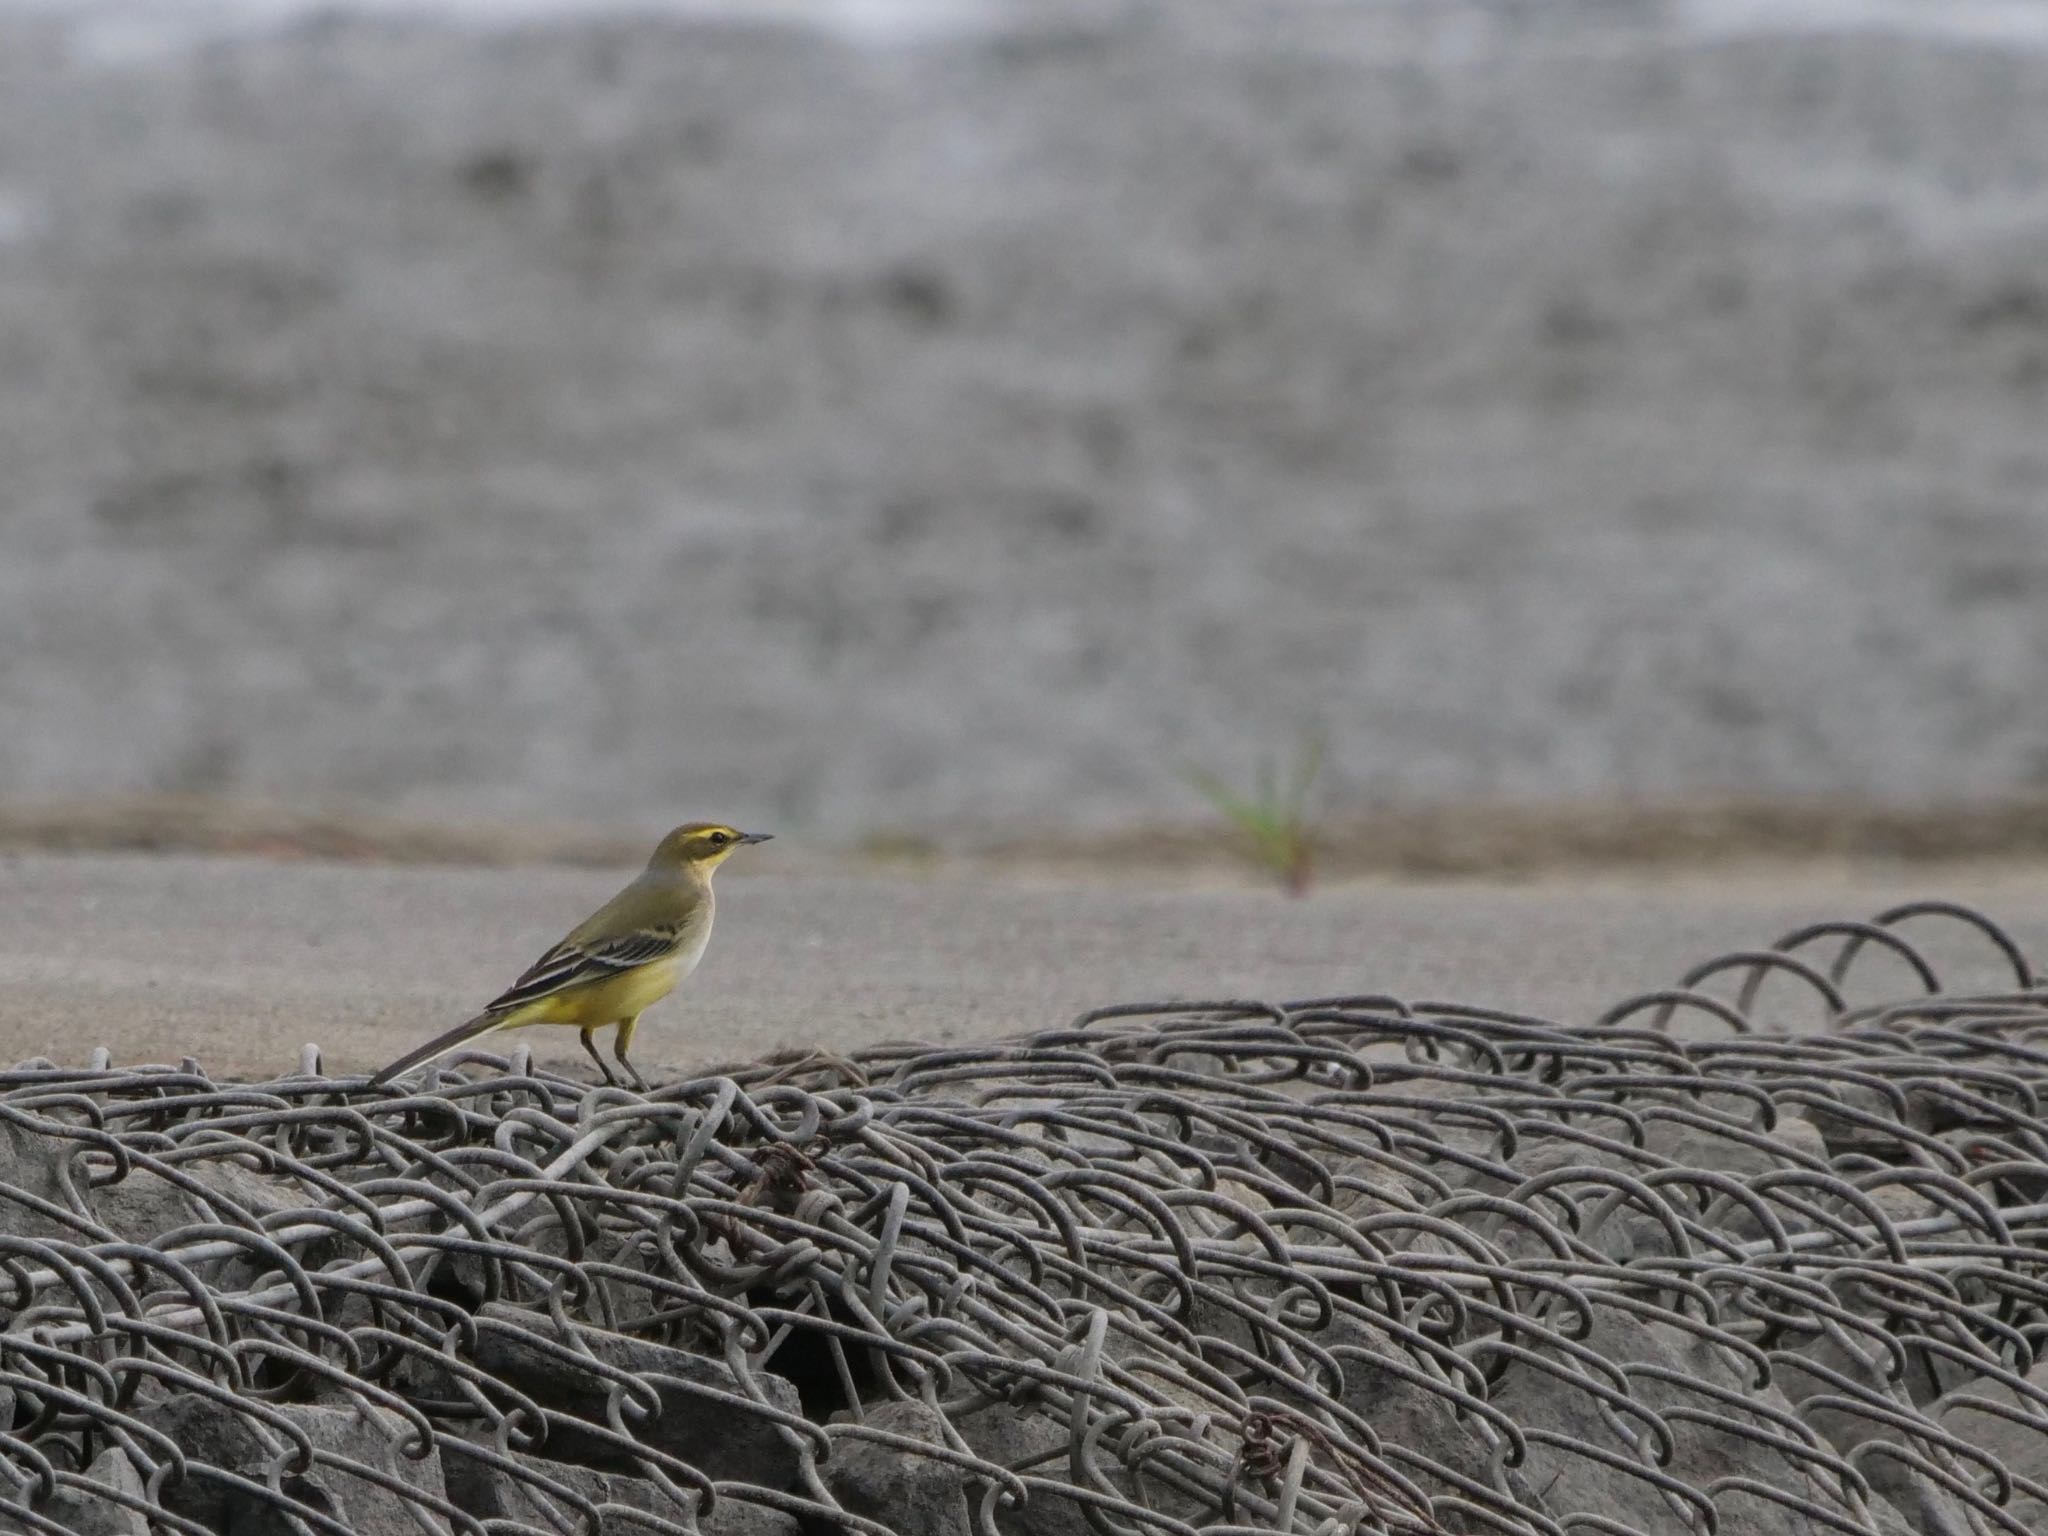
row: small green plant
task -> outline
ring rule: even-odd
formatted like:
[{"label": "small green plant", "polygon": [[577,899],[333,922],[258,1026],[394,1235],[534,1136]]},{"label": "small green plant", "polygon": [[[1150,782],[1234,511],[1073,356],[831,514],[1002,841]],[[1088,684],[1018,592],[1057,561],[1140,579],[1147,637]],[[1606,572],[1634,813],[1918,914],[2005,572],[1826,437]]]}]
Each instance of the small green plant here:
[{"label": "small green plant", "polygon": [[1283,779],[1272,758],[1261,760],[1250,795],[1238,792],[1217,776],[1201,769],[1187,769],[1188,780],[1245,838],[1251,858],[1276,878],[1287,893],[1298,896],[1309,890],[1313,871],[1313,842],[1307,811],[1309,796],[1322,765],[1325,744],[1320,733],[1305,733],[1298,747],[1293,771]]}]

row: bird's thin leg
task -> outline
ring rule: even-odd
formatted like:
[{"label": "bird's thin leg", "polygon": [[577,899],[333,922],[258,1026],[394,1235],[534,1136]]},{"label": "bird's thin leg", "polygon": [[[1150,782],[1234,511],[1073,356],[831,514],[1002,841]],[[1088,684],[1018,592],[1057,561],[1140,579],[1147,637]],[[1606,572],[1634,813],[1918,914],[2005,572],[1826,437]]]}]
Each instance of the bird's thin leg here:
[{"label": "bird's thin leg", "polygon": [[614,1041],[613,1053],[620,1064],[630,1076],[635,1086],[644,1093],[648,1090],[648,1085],[628,1056],[628,1050],[636,1028],[639,1015],[635,1014],[619,1021]]},{"label": "bird's thin leg", "polygon": [[584,1048],[598,1065],[607,1084],[617,1086],[617,1080],[609,1065],[598,1051],[594,1042],[594,1033],[596,1026],[587,1026],[581,1029],[581,1040]]}]

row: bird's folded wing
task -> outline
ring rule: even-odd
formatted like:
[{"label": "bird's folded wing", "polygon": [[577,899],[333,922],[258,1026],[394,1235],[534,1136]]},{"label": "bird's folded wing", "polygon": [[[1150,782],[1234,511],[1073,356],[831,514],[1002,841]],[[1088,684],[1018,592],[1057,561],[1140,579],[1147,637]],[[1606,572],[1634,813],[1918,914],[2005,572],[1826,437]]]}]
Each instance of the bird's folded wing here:
[{"label": "bird's folded wing", "polygon": [[549,950],[486,1008],[487,1014],[499,1014],[588,982],[606,979],[626,971],[673,955],[681,946],[681,930],[663,927],[640,930],[586,943],[566,940]]}]

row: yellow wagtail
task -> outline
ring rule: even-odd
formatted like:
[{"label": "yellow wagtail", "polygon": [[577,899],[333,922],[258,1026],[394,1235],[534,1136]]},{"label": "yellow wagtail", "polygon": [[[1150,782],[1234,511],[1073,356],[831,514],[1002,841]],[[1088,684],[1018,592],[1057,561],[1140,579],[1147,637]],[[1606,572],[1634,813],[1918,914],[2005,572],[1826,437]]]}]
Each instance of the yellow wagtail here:
[{"label": "yellow wagtail", "polygon": [[714,919],[713,871],[738,848],[769,840],[769,834],[744,833],[721,823],[682,825],[662,839],[642,874],[536,961],[515,983],[473,1018],[394,1061],[369,1080],[373,1089],[470,1041],[501,1030],[540,1024],[573,1025],[609,1084],[617,1081],[592,1040],[596,1029],[617,1024],[613,1053],[639,1089],[648,1086],[627,1056],[640,1015],[694,970],[706,948]]}]

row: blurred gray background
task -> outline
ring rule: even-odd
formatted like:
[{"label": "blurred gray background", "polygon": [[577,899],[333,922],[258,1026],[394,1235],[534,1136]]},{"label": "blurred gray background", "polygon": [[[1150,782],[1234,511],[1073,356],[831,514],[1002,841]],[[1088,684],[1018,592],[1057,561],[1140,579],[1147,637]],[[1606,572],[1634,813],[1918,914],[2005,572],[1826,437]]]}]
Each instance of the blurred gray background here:
[{"label": "blurred gray background", "polygon": [[2030,793],[2048,780],[2048,25],[2041,7],[1316,0],[710,7],[634,20],[474,1],[454,19],[389,3],[255,20],[228,7],[10,4],[0,43],[0,802],[182,793],[448,816],[617,823],[704,812],[848,842],[884,829],[1092,828],[1202,816],[1183,766],[1234,773],[1323,729],[1330,810],[1420,802],[1839,796],[1903,804]]}]

